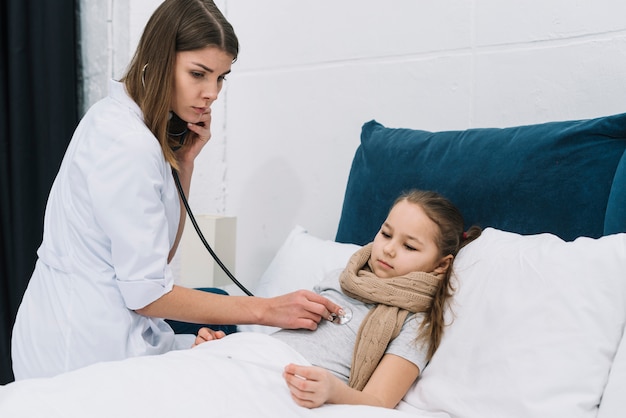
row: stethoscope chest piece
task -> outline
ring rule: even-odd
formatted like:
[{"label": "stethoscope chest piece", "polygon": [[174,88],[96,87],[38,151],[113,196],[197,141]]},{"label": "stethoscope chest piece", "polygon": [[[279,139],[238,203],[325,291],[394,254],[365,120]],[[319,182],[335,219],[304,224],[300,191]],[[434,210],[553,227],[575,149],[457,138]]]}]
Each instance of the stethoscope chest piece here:
[{"label": "stethoscope chest piece", "polygon": [[335,313],[331,314],[331,322],[338,325],[342,325],[346,324],[352,319],[353,315],[353,314],[352,310],[348,307],[342,307],[343,313],[344,314],[340,315],[336,314]]}]

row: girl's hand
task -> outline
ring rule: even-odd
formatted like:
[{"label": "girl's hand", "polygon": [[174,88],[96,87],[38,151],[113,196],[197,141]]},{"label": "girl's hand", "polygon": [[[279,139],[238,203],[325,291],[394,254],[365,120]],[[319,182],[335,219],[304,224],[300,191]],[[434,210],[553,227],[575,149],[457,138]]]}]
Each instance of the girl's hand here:
[{"label": "girl's hand", "polygon": [[204,327],[199,330],[195,340],[192,346],[192,348],[202,343],[223,338],[226,334],[222,331],[215,331],[209,328]]},{"label": "girl's hand", "polygon": [[313,366],[302,366],[293,364],[289,364],[284,369],[283,376],[287,384],[291,394],[292,399],[299,405],[308,408],[313,408],[318,407],[331,400],[334,395],[344,383],[325,369]]}]

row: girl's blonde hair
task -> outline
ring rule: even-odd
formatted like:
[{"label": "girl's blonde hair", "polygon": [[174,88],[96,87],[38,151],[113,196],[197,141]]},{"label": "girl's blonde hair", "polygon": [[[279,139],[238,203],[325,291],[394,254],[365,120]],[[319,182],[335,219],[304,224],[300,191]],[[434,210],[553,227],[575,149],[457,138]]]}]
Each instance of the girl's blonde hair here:
[{"label": "girl's blonde hair", "polygon": [[138,105],[143,113],[145,123],[160,143],[165,158],[173,168],[178,169],[178,163],[167,133],[169,114],[173,91],[175,61],[177,52],[202,49],[208,46],[216,46],[233,57],[233,61],[237,59],[239,48],[238,40],[231,25],[211,0],[165,0],[156,10],[147,23],[134,56],[122,80],[129,95]]},{"label": "girl's blonde hair", "polygon": [[435,294],[431,308],[425,314],[425,318],[420,327],[417,340],[428,344],[427,360],[431,359],[440,344],[444,329],[444,312],[448,299],[452,296],[454,289],[450,281],[452,270],[453,262],[460,249],[481,235],[482,229],[477,226],[472,226],[465,233],[464,228],[464,220],[459,210],[447,199],[438,193],[431,191],[412,190],[402,194],[394,203],[394,205],[402,201],[406,201],[420,206],[431,220],[438,226],[438,233],[436,237],[436,244],[440,253],[441,258],[451,254],[453,258]]}]

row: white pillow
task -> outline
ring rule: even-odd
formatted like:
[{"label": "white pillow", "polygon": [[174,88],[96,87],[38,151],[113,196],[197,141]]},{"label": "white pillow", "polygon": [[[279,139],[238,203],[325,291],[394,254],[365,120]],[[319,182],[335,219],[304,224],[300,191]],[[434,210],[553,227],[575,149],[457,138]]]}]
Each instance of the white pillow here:
[{"label": "white pillow", "polygon": [[[550,234],[524,236],[487,228],[481,237],[460,252],[455,263],[457,289],[452,310],[447,312],[447,320],[454,323],[446,329],[440,347],[418,381],[405,397],[401,409],[415,408],[430,411],[447,411],[451,416],[468,417],[596,417],[613,360],[621,340],[626,320],[626,234],[617,234],[596,239],[582,238],[567,243]],[[625,388],[624,373],[618,374],[622,382],[612,382],[614,388]]]},{"label": "white pillow", "polygon": [[606,387],[605,387],[599,411],[597,418],[612,418],[623,417],[626,410],[626,398],[624,395],[624,390],[626,387],[626,332],[622,338],[619,348],[614,360]]},{"label": "white pillow", "polygon": [[[264,273],[261,277],[254,291],[255,296],[266,297],[273,297],[301,289],[311,289],[325,277],[329,272],[346,266],[349,259],[361,246],[353,244],[346,244],[318,238],[309,234],[307,230],[300,226],[295,226],[292,230]],[[254,325],[243,325],[238,327],[241,331],[252,331],[270,333],[278,328]]]}]

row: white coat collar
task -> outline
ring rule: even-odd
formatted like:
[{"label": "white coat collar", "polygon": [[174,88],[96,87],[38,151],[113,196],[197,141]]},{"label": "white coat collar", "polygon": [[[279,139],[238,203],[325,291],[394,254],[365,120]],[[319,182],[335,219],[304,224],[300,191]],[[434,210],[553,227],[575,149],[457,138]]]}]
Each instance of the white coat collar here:
[{"label": "white coat collar", "polygon": [[138,105],[128,94],[123,83],[122,83],[113,79],[109,80],[108,91],[109,91],[108,95],[114,100],[119,102],[123,105],[128,107],[130,111],[136,114],[141,120],[145,122],[142,112]]}]

